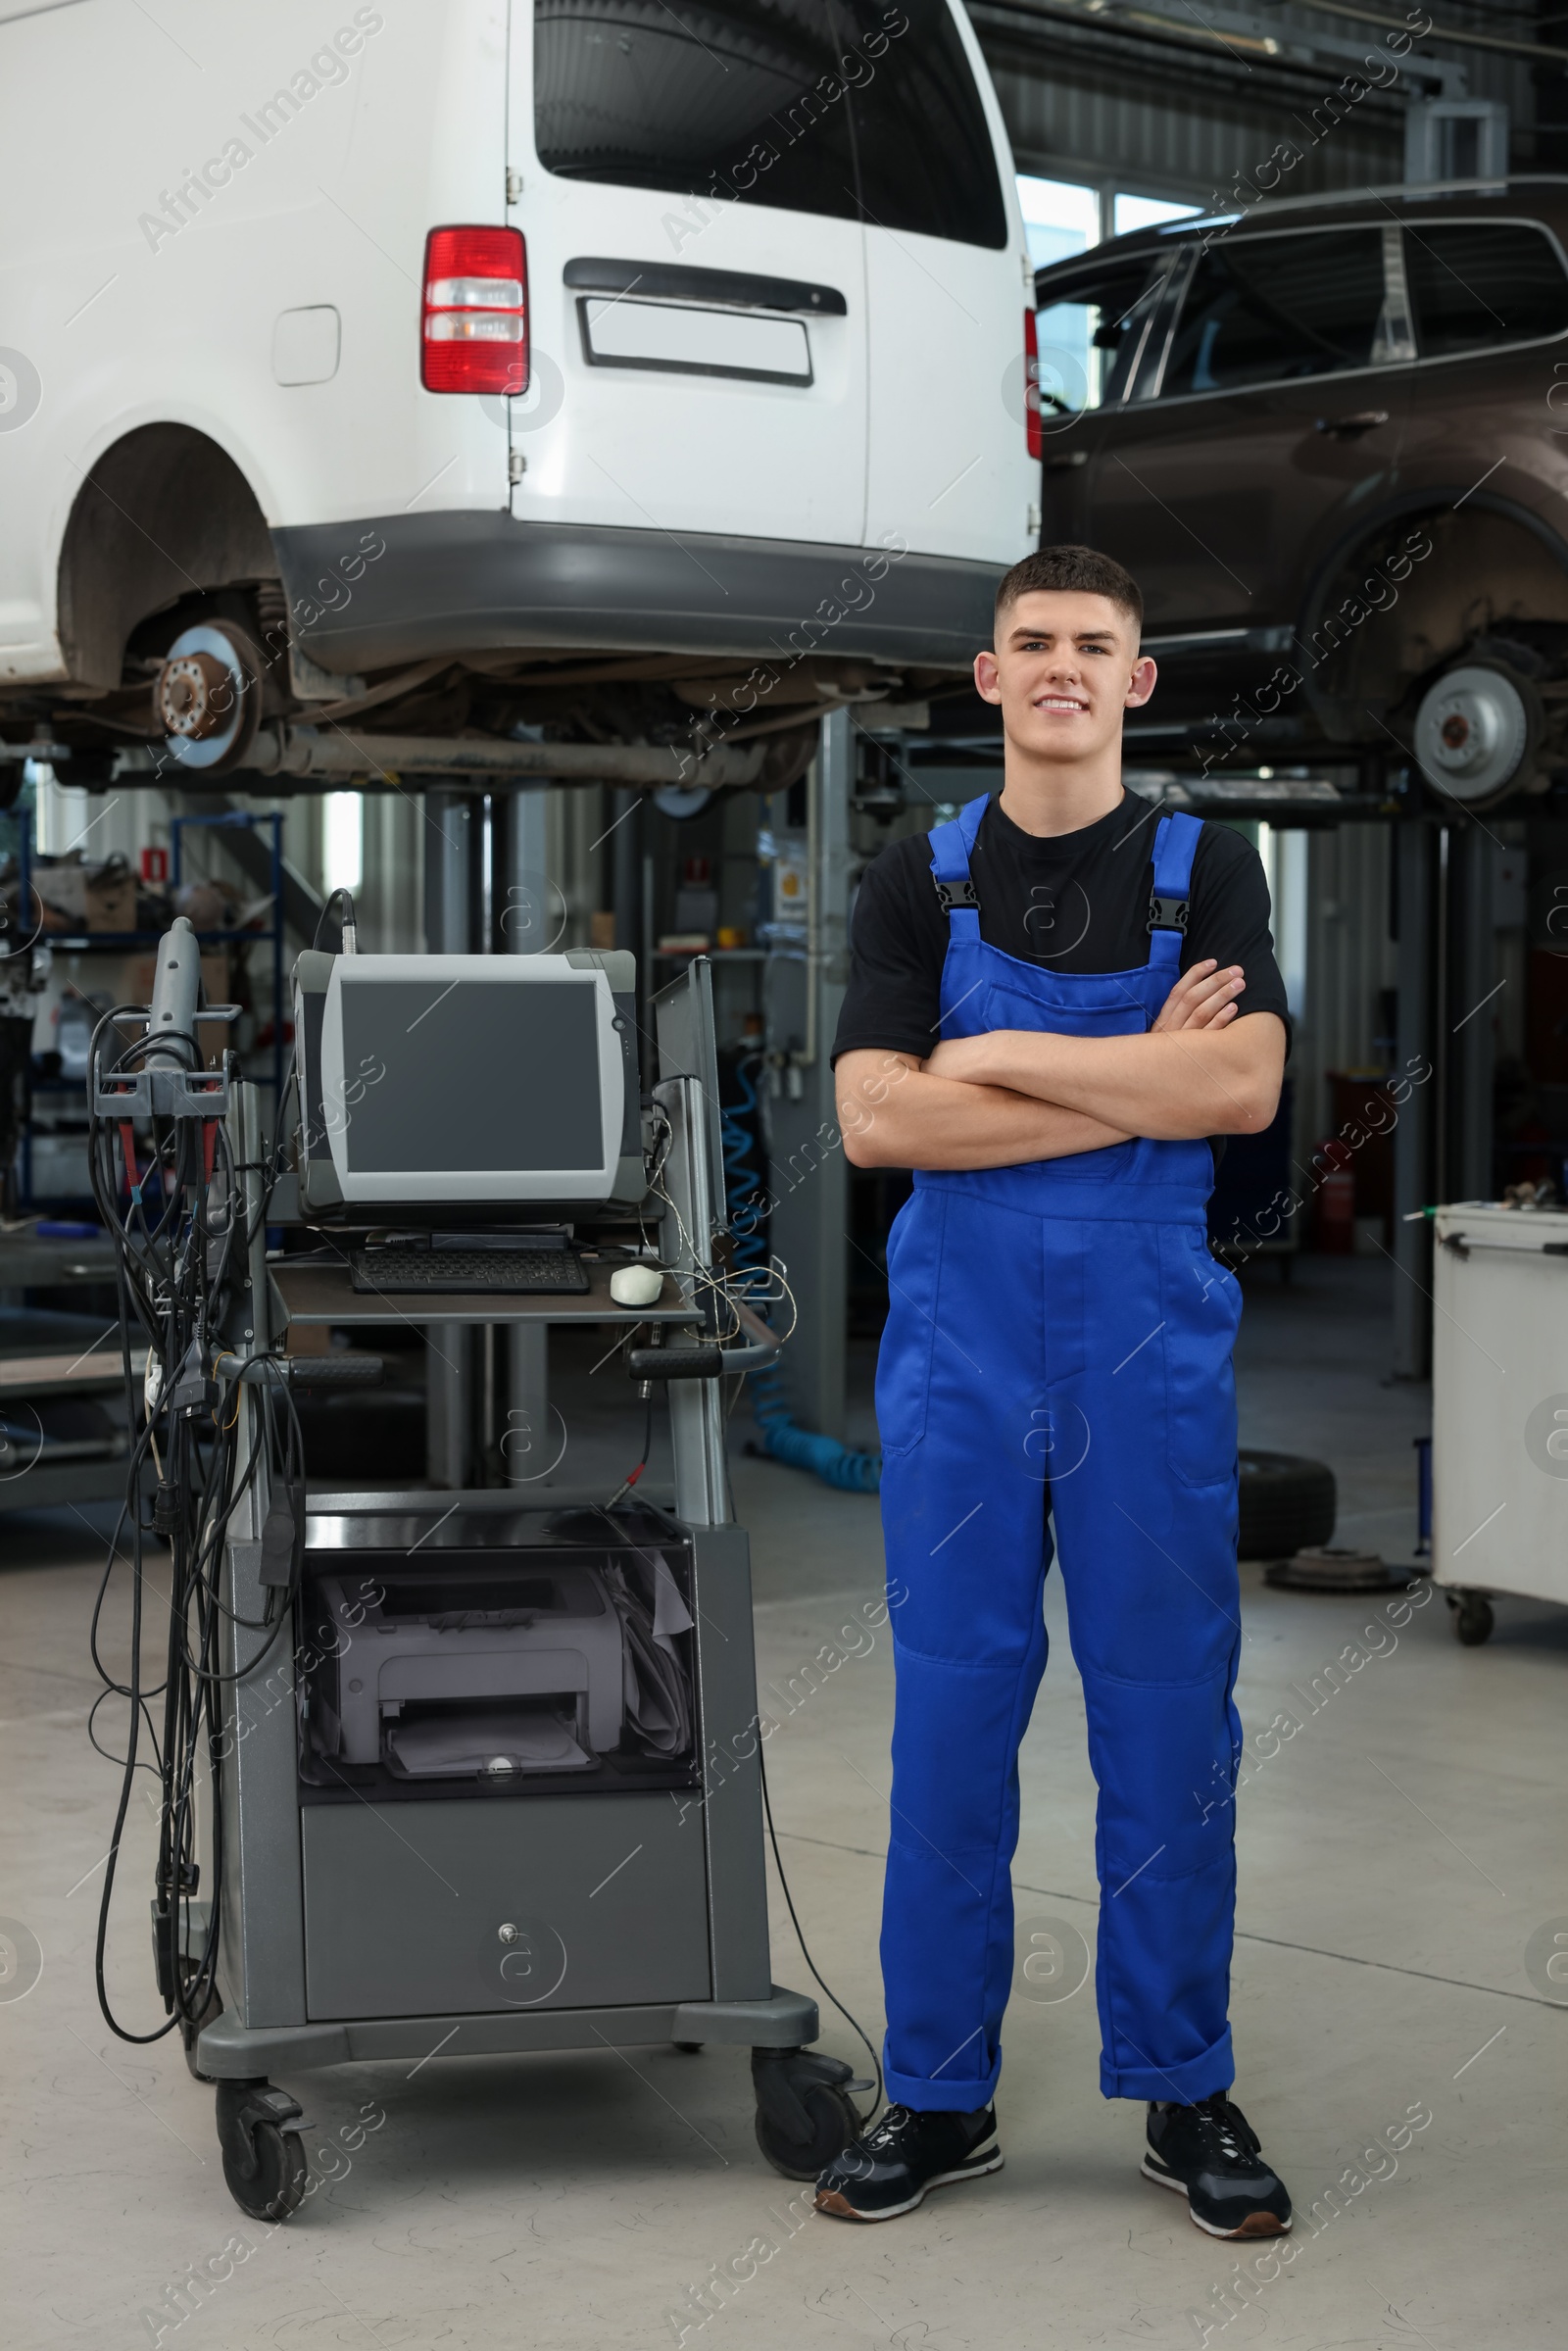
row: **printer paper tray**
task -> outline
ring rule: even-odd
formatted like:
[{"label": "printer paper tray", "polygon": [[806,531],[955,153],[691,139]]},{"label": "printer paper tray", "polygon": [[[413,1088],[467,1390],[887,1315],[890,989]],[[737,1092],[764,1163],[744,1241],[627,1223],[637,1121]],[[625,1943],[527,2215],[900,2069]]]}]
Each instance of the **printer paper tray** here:
[{"label": "printer paper tray", "polygon": [[522,1772],[595,1769],[598,1759],[581,1746],[558,1712],[533,1708],[427,1719],[392,1726],[384,1733],[389,1768],[411,1778],[462,1776],[471,1780],[477,1772],[502,1781]]}]

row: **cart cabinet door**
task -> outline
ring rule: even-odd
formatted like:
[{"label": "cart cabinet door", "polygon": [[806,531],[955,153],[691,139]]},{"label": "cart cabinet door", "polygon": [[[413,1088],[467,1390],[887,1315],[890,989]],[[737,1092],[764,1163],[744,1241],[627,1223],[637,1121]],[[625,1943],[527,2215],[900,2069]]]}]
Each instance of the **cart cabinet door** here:
[{"label": "cart cabinet door", "polygon": [[702,1805],[665,1792],[620,1796],[514,1798],[309,1806],[302,1812],[309,2015],[313,2021],[611,2006],[709,1998],[710,1982]]}]

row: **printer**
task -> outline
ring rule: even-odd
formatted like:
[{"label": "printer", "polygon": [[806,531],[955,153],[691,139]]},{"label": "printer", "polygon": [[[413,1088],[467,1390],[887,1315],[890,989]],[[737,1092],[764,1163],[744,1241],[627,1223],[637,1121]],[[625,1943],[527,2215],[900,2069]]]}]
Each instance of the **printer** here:
[{"label": "printer", "polygon": [[690,1682],[676,1644],[693,1621],[669,1568],[657,1550],[636,1550],[634,1582],[612,1558],[529,1560],[493,1552],[399,1570],[380,1580],[331,1572],[317,1579],[321,1641],[335,1660],[336,1673],[313,1677],[309,1744],[324,1763],[381,1767],[398,1779],[507,1778],[532,1772],[593,1771],[612,1750],[674,1755],[690,1746]]}]

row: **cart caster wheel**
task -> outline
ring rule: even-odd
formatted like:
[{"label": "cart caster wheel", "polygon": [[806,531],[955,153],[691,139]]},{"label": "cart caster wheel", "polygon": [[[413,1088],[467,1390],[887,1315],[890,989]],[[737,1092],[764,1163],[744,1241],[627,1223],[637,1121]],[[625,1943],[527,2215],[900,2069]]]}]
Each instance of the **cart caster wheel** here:
[{"label": "cart caster wheel", "polygon": [[308,2165],[298,2129],[291,2127],[304,2118],[298,2101],[264,2081],[222,2081],[218,2083],[217,2120],[225,2180],[237,2204],[250,2218],[281,2223],[301,2205],[307,2184]]},{"label": "cart caster wheel", "polygon": [[812,2181],[859,2131],[862,2118],[844,2086],[852,2078],[852,2069],[842,2061],[799,2047],[792,2050],[753,2049],[753,2076],[757,2101],[756,2135],[760,2149],[769,2165],[786,2178]]},{"label": "cart caster wheel", "polygon": [[190,2018],[181,2015],[178,2028],[188,2070],[195,2081],[211,2083],[216,2078],[204,2075],[199,2069],[197,2061],[197,2043],[202,2031],[223,2013],[222,2001],[215,1986],[210,1986],[207,2000],[197,2015]]},{"label": "cart caster wheel", "polygon": [[706,2045],[700,2042],[684,2041],[678,2041],[672,2044],[677,2051],[687,2054],[700,2054]]},{"label": "cart caster wheel", "polygon": [[1485,1644],[1494,1629],[1494,1615],[1489,1600],[1481,1594],[1467,1593],[1461,1597],[1455,1612],[1454,1628],[1457,1639],[1463,1645],[1472,1646]]}]

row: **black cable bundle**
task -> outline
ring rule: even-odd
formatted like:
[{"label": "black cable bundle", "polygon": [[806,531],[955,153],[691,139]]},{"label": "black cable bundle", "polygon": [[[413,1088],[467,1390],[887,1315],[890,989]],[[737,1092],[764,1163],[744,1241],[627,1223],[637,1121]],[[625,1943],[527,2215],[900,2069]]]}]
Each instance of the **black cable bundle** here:
[{"label": "black cable bundle", "polygon": [[[100,2007],[112,2030],[126,2041],[153,2042],[178,2026],[189,2042],[214,2003],[223,1862],[221,1792],[222,1685],[252,1674],[291,1624],[304,1546],[291,1540],[286,1578],[264,1572],[266,1613],[257,1620],[239,1616],[220,1597],[224,1538],[233,1513],[268,1458],[277,1498],[292,1520],[305,1483],[302,1439],[284,1365],[273,1355],[237,1361],[225,1344],[224,1323],[239,1307],[254,1228],[247,1230],[243,1177],[223,1120],[185,1114],[117,1119],[98,1109],[100,1079],[140,1069],[150,1049],[193,1071],[203,1065],[195,1037],[166,1027],[122,1045],[116,1022],[147,1019],[141,1007],[116,1006],[94,1030],[88,1069],[89,1157],[94,1200],[117,1249],[121,1349],[131,1444],[126,1490],[93,1610],[90,1652],[104,1688],[88,1725],[95,1748],[97,1708],[111,1695],[129,1701],[122,1779],[99,1915],[95,1968]],[[156,1972],[169,2021],[152,2033],[131,2033],[111,2013],[104,1978],[104,1956],[119,1850],[138,1770],[152,1770],[162,1787],[155,1892]],[[131,1533],[130,1666],[124,1685],[107,1670],[98,1651],[101,1614],[127,1522]],[[185,1951],[184,1907],[200,1885],[194,1769],[205,1742],[213,1794],[211,1912],[199,1953]],[[167,1652],[162,1683],[143,1688],[141,1652],[143,1605],[149,1596],[168,1609]],[[259,1440],[240,1475],[241,1378],[255,1364],[261,1379]],[[225,1616],[237,1632],[264,1637],[231,1675],[220,1672],[219,1639]],[[166,1594],[143,1553],[150,1535],[170,1545],[170,1585]],[[143,1470],[150,1454],[159,1475],[150,1521],[143,1518]],[[152,1349],[147,1383],[135,1381],[131,1349],[138,1337]],[[138,1753],[144,1732],[154,1759],[150,1766]],[[235,1377],[219,1377],[226,1354]],[[151,1709],[163,1699],[161,1727]]]}]

